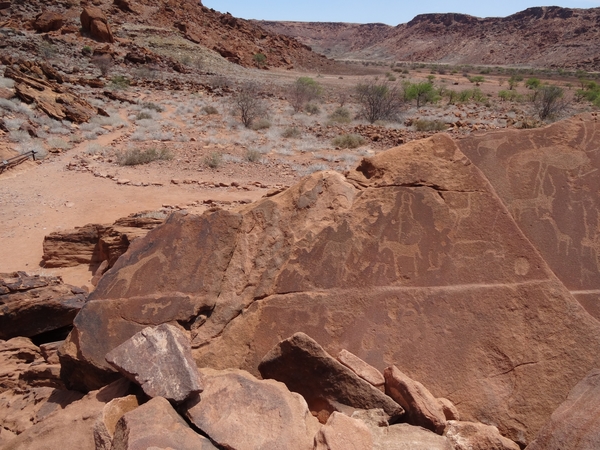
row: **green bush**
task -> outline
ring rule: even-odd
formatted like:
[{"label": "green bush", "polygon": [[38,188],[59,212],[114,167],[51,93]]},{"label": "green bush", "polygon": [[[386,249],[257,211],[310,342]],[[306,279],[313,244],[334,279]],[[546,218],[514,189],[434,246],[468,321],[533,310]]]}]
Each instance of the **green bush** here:
[{"label": "green bush", "polygon": [[527,88],[532,89],[536,89],[540,87],[541,85],[541,80],[537,78],[533,77],[526,80],[525,85]]},{"label": "green bush", "polygon": [[111,80],[111,84],[114,88],[119,89],[126,89],[130,86],[131,82],[127,77],[120,75],[116,75],[118,76],[114,76]]},{"label": "green bush", "polygon": [[340,148],[345,148],[352,149],[357,148],[365,144],[365,139],[361,136],[357,134],[344,134],[333,138],[332,143],[333,145]]},{"label": "green bush", "polygon": [[376,79],[363,84],[358,84],[355,88],[357,96],[357,101],[360,106],[360,115],[371,123],[381,120],[398,120],[404,104],[404,100],[402,94],[396,85],[392,85],[387,82],[380,82]]},{"label": "green bush", "polygon": [[307,103],[304,108],[305,112],[312,115],[316,115],[320,113],[320,109],[318,105],[314,103]]},{"label": "green bush", "polygon": [[475,76],[473,76],[469,77],[469,81],[477,86],[478,86],[485,81],[485,78],[483,76],[479,75]]},{"label": "green bush", "polygon": [[443,131],[447,129],[447,124],[439,120],[433,120],[419,119],[414,123],[414,127],[416,131]]},{"label": "green bush", "polygon": [[165,148],[159,149],[152,147],[153,148],[143,149],[135,148],[124,151],[117,156],[117,163],[122,166],[129,166],[145,164],[158,160],[169,160],[173,158],[172,152]]}]

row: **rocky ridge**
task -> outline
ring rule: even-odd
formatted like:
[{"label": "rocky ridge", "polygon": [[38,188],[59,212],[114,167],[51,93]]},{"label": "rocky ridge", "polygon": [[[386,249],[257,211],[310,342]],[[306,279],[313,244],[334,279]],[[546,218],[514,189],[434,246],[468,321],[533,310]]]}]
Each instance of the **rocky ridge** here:
[{"label": "rocky ridge", "polygon": [[322,54],[334,59],[408,61],[455,64],[504,65],[525,65],[535,67],[551,67],[574,68],[597,72],[600,68],[600,57],[596,49],[600,46],[600,8],[575,9],[550,6],[546,7],[533,7],[504,18],[480,18],[462,14],[428,14],[418,15],[408,23],[392,26],[381,24],[312,23],[260,21],[256,22],[269,31],[294,37]]}]

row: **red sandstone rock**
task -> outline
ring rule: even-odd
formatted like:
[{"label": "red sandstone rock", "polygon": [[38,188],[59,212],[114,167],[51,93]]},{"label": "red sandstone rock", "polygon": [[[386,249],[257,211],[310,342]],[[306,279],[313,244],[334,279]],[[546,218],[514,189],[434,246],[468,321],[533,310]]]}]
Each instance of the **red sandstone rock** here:
[{"label": "red sandstone rock", "polygon": [[105,405],[101,414],[94,424],[93,433],[96,450],[111,450],[116,427],[117,423],[125,413],[133,410],[139,406],[139,401],[135,395],[128,395],[128,396],[116,398],[110,401]]},{"label": "red sandstone rock", "polygon": [[127,395],[129,390],[129,382],[125,380],[120,380],[98,391],[91,392],[80,400],[74,402],[62,409],[58,409],[39,423],[31,427],[4,446],[2,450],[62,450],[66,449],[95,450],[93,431],[94,423],[101,414],[106,403],[115,398]]},{"label": "red sandstone rock", "polygon": [[56,277],[30,276],[23,272],[8,274],[0,274],[0,339],[7,339],[18,336],[32,337],[45,332],[57,330],[71,325],[75,316],[86,301],[86,294],[79,288],[64,284],[60,278]]},{"label": "red sandstone rock", "polygon": [[371,428],[374,443],[373,450],[455,450],[448,439],[423,428],[414,426],[407,424],[396,424],[388,427],[380,427],[376,429]]},{"label": "red sandstone rock", "polygon": [[284,384],[271,380],[258,380],[247,372],[235,370],[217,371],[209,369],[200,369],[205,389],[199,398],[188,401],[186,415],[193,424],[209,436],[217,445],[237,450],[252,450],[256,449],[273,450],[285,449],[312,450],[315,435],[319,427],[318,421],[312,417],[304,400],[297,394],[288,391]]},{"label": "red sandstone rock", "polygon": [[416,426],[420,426],[440,434],[444,431],[446,420],[441,404],[422,384],[417,381],[411,379],[394,366],[385,369],[384,373],[385,379],[385,390],[388,395],[402,406],[406,412],[406,421],[411,424]]},{"label": "red sandstone rock", "polygon": [[369,429],[363,422],[349,417],[341,413],[333,412],[326,424],[322,427],[315,437],[315,443],[314,450],[369,450],[373,449],[373,438]]},{"label": "red sandstone rock", "polygon": [[533,442],[528,446],[526,450],[592,450],[600,448],[600,369],[594,369],[580,382],[572,389],[567,398],[552,415],[550,420],[540,431]]},{"label": "red sandstone rock", "polygon": [[111,43],[115,41],[107,21],[106,17],[101,9],[91,6],[86,6],[82,12],[80,18],[83,30],[90,33],[93,38],[101,42],[107,42]]},{"label": "red sandstone rock", "polygon": [[496,427],[479,423],[455,421],[449,421],[445,431],[444,435],[452,444],[454,450],[518,450],[521,448],[516,443],[500,435]]},{"label": "red sandstone rock", "polygon": [[380,408],[384,410],[391,422],[396,422],[405,414],[401,406],[383,393],[325,352],[320,345],[304,333],[296,333],[291,337],[277,344],[263,359],[259,365],[259,370],[263,378],[270,378],[283,382],[291,391],[300,393],[305,399],[314,415],[318,416],[321,421],[334,411],[350,412],[355,409],[369,409]]},{"label": "red sandstone rock", "polygon": [[59,13],[52,11],[45,11],[37,16],[33,23],[33,27],[36,31],[45,33],[46,32],[55,31],[60,29],[64,24],[64,17]]},{"label": "red sandstone rock", "polygon": [[458,410],[454,404],[448,399],[444,398],[437,398],[440,404],[444,413],[446,420],[455,420],[460,421],[460,414]]},{"label": "red sandstone rock", "polygon": [[[141,329],[135,321],[144,303],[130,304],[126,320],[116,306],[132,298],[176,292],[211,301],[214,307],[209,317],[188,315],[194,356],[199,366],[240,367],[255,372],[260,359],[283,337],[301,331],[315,338],[332,355],[345,348],[375,368],[397,363],[434,394],[460,404],[461,415],[468,420],[494,420],[502,433],[526,445],[576,382],[600,362],[600,325],[580,307],[521,231],[484,176],[444,133],[422,141],[416,141],[366,159],[346,177],[334,172],[314,173],[286,191],[232,211],[209,212],[200,217],[176,214],[129,249],[105,275],[79,316],[67,345],[68,365],[62,359],[65,378],[96,382],[98,373],[106,375],[105,354]],[[101,343],[92,338],[97,333],[105,336]]]},{"label": "red sandstone rock", "polygon": [[[559,122],[544,128],[520,131],[507,130],[500,133],[492,132],[459,141],[460,148],[487,177],[521,229],[542,255],[553,271],[592,316],[600,320],[600,303],[597,291],[600,287],[600,248],[598,244],[596,211],[600,209],[600,178],[591,175],[600,169],[600,156],[597,151],[600,132],[600,123],[588,114]],[[515,270],[522,272],[530,271],[530,261],[526,258],[515,262]]]},{"label": "red sandstone rock", "polygon": [[360,377],[374,386],[383,392],[385,391],[385,379],[383,375],[380,371],[366,363],[351,353],[344,349],[338,355],[337,359]]},{"label": "red sandstone rock", "polygon": [[194,394],[201,392],[202,388],[196,365],[192,357],[189,340],[180,329],[168,324],[162,324],[156,327],[147,327],[113,350],[106,355],[106,360],[129,379],[139,384],[147,395],[151,397],[162,397],[174,402],[181,402]]},{"label": "red sandstone rock", "polygon": [[170,448],[178,450],[216,450],[215,446],[206,438],[194,432],[184,420],[177,413],[166,399],[157,396],[143,405],[124,414],[117,424],[112,444],[112,450],[145,450],[151,448]]}]

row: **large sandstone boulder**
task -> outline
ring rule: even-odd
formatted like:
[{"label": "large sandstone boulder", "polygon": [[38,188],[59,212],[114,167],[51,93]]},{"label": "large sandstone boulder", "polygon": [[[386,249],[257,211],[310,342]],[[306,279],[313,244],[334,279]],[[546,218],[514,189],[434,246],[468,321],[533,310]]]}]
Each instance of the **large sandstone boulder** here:
[{"label": "large sandstone boulder", "polygon": [[84,31],[89,33],[95,39],[100,42],[108,42],[110,43],[114,42],[114,38],[106,17],[102,10],[100,8],[92,6],[86,6],[83,10],[80,17],[82,28]]},{"label": "large sandstone boulder", "polygon": [[359,420],[351,418],[341,413],[335,412],[329,417],[327,422],[319,431],[315,437],[315,443],[314,450],[369,450],[373,449],[373,438],[371,432],[367,426]]},{"label": "large sandstone boulder", "polygon": [[85,302],[87,295],[82,289],[62,283],[62,278],[49,276],[29,275],[23,271],[9,274],[0,274],[0,339],[8,339],[18,336],[32,337],[44,333],[70,326],[74,318]]},{"label": "large sandstone boulder", "polygon": [[312,450],[315,435],[319,428],[319,423],[310,413],[306,403],[300,395],[288,391],[284,384],[271,380],[258,380],[249,373],[237,370],[217,371],[210,369],[200,369],[205,388],[200,397],[188,401],[186,409],[186,417],[214,442],[223,448],[238,450],[252,450],[256,449],[271,450],[287,449]]},{"label": "large sandstone boulder", "polygon": [[[502,433],[526,445],[574,385],[600,362],[600,325],[575,300],[523,234],[486,179],[448,136],[439,134],[429,139],[413,142],[366,159],[346,176],[333,172],[314,173],[282,193],[232,211],[208,212],[201,216],[175,214],[144,238],[136,240],[104,277],[76,319],[74,329],[63,350],[63,377],[88,389],[111,372],[104,355],[142,329],[137,316],[149,314],[144,300],[179,292],[182,300],[215,305],[209,314],[193,308],[178,321],[192,332],[194,357],[200,366],[239,367],[255,373],[259,362],[281,339],[302,331],[318,341],[330,355],[346,349],[377,369],[398,363],[408,376],[425,384],[435,397],[445,397],[459,405],[463,419],[497,424]],[[161,320],[174,320],[165,314]]]},{"label": "large sandstone boulder", "polygon": [[566,399],[552,415],[548,423],[544,426],[535,439],[527,448],[527,450],[590,450],[600,448],[600,369],[594,369],[579,383],[575,386]]},{"label": "large sandstone boulder", "polygon": [[600,167],[600,155],[598,151],[598,142],[600,138],[600,122],[597,115],[587,114],[556,123],[545,128],[522,131],[510,130],[499,132],[492,132],[459,141],[458,146],[487,177],[523,232],[538,250],[553,271],[590,314],[600,320],[600,235],[597,213],[600,209],[600,178],[596,175]]},{"label": "large sandstone boulder", "polygon": [[452,444],[454,450],[518,450],[521,448],[516,443],[500,435],[497,428],[495,426],[479,423],[455,421],[449,421],[445,431],[444,435]]},{"label": "large sandstone boulder", "polygon": [[35,30],[42,33],[59,30],[63,26],[65,21],[64,17],[60,13],[52,11],[44,11],[36,17],[32,24]]},{"label": "large sandstone boulder", "polygon": [[372,409],[381,408],[388,416],[389,422],[396,422],[404,415],[404,411],[400,405],[325,352],[320,345],[304,333],[297,333],[276,345],[263,359],[259,365],[259,370],[263,378],[270,378],[283,382],[292,391],[301,394],[307,402],[313,414],[319,417],[322,422],[326,421],[332,411],[347,412],[349,416],[356,409]]}]

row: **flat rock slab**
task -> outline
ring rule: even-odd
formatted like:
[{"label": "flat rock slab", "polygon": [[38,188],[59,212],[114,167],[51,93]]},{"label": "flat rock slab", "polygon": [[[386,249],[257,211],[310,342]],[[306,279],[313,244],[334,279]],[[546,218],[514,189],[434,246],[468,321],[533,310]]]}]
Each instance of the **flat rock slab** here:
[{"label": "flat rock slab", "polygon": [[218,450],[207,438],[196,433],[189,426],[177,413],[166,399],[160,397],[156,397],[139,407],[124,414],[122,418],[117,422],[112,445],[112,450],[146,450],[150,448],[160,448],[165,449],[170,448],[178,450]]},{"label": "flat rock slab", "polygon": [[219,371],[208,369],[200,369],[203,378],[204,390],[197,399],[188,400],[186,415],[189,420],[221,447],[234,450],[276,450],[285,449],[312,450],[315,435],[319,427],[318,421],[311,415],[305,402],[300,395],[288,391],[284,384],[271,380],[259,380],[246,372],[237,370]]},{"label": "flat rock slab", "polygon": [[61,277],[31,276],[22,271],[10,274],[0,274],[0,339],[8,339],[18,336],[32,337],[42,333],[55,330],[69,326],[73,323],[74,318],[86,301],[87,295],[82,289],[62,283]]},{"label": "flat rock slab", "polygon": [[263,378],[270,378],[283,382],[292,391],[301,394],[306,400],[314,414],[318,414],[324,408],[331,408],[328,412],[333,412],[339,404],[346,407],[357,409],[372,409],[381,408],[388,416],[390,422],[396,422],[405,414],[401,406],[327,353],[317,342],[304,333],[297,333],[276,345],[263,359],[258,367]]},{"label": "flat rock slab", "polygon": [[600,178],[596,175],[600,169],[600,153],[597,146],[600,141],[600,122],[597,117],[584,114],[542,128],[522,131],[512,130],[488,133],[459,141],[457,145],[484,174],[493,186],[522,231],[541,254],[556,275],[591,314],[600,320],[600,236],[598,232],[597,216],[600,209]]},{"label": "flat rock slab", "polygon": [[315,445],[314,450],[369,450],[373,449],[373,438],[369,429],[363,422],[349,417],[341,413],[334,412],[329,418],[326,424],[322,427],[315,437]]},{"label": "flat rock slab", "polygon": [[373,450],[455,450],[451,443],[446,437],[438,435],[433,432],[420,427],[414,426],[407,424],[397,424],[387,427],[371,428],[374,443]]},{"label": "flat rock slab", "polygon": [[201,392],[202,388],[196,365],[192,357],[189,340],[181,330],[169,324],[162,324],[156,327],[147,327],[107,354],[106,360],[129,379],[140,385],[145,393],[151,397],[163,397],[174,402],[181,402],[194,394]]},{"label": "flat rock slab", "polygon": [[544,426],[535,439],[527,448],[527,450],[552,450],[556,449],[567,450],[591,450],[600,448],[600,369],[594,369],[580,382],[575,386],[566,399],[552,415],[548,423]]}]

